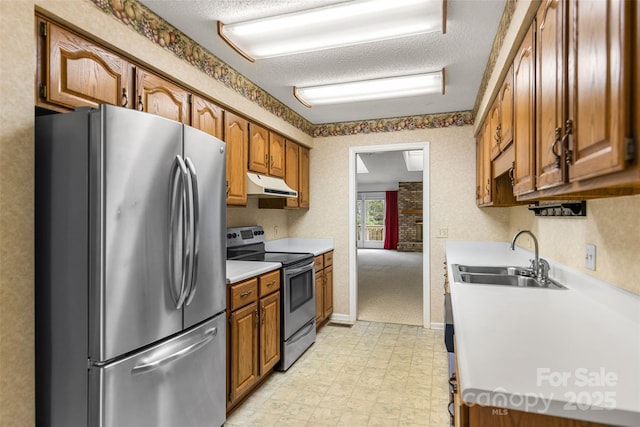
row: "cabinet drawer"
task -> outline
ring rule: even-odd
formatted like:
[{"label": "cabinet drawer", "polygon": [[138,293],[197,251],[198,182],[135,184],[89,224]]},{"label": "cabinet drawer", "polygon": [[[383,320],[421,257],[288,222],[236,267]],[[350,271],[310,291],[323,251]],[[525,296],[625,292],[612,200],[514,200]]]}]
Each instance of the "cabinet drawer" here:
[{"label": "cabinet drawer", "polygon": [[231,311],[235,310],[257,300],[258,282],[258,278],[254,278],[231,286],[230,297],[231,301],[229,306]]},{"label": "cabinet drawer", "polygon": [[322,254],[318,256],[315,256],[314,261],[314,267],[316,272],[324,268],[324,263]]},{"label": "cabinet drawer", "polygon": [[260,276],[259,281],[260,296],[266,295],[279,289],[280,287],[280,272],[281,271],[277,270]]},{"label": "cabinet drawer", "polygon": [[333,251],[329,251],[331,252],[328,252],[323,255],[324,259],[324,267],[327,267],[333,265]]}]

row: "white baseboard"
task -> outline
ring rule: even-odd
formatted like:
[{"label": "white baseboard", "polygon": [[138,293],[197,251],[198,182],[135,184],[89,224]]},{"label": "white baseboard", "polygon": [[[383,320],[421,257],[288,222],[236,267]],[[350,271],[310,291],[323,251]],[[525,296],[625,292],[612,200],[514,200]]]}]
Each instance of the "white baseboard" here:
[{"label": "white baseboard", "polygon": [[430,327],[430,329],[441,330],[445,329],[444,328],[444,323],[438,322],[431,322]]},{"label": "white baseboard", "polygon": [[348,314],[333,313],[330,318],[330,322],[343,324],[352,325],[355,323],[351,321]]}]

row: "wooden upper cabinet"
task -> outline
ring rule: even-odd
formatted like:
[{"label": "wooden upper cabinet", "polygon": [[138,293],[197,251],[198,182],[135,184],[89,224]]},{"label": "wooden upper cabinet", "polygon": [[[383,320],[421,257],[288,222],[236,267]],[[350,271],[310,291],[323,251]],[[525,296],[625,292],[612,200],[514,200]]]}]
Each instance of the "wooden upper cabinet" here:
[{"label": "wooden upper cabinet", "polygon": [[499,137],[501,150],[505,150],[513,140],[513,105],[514,101],[513,96],[513,66],[509,70],[501,87],[499,95],[500,109],[500,128]]},{"label": "wooden upper cabinet", "polygon": [[285,174],[285,141],[283,137],[260,126],[250,122],[249,127],[250,134],[249,147],[249,156],[248,169],[253,172],[283,178]]},{"label": "wooden upper cabinet", "polygon": [[227,111],[224,116],[225,125],[224,136],[224,140],[226,144],[227,176],[227,205],[246,205],[247,199],[247,155],[249,135],[247,120]]},{"label": "wooden upper cabinet", "polygon": [[[568,3],[568,22],[572,23],[568,32],[568,120],[563,133],[568,134],[563,147],[566,161],[569,166],[569,177],[572,182],[621,170],[625,167],[625,138],[631,134],[631,111],[629,107],[631,100],[631,62],[630,47],[631,9],[634,2],[624,1],[579,1],[573,0]],[[567,132],[567,125],[572,129]]]},{"label": "wooden upper cabinet", "polygon": [[484,174],[483,153],[484,139],[483,126],[477,136],[476,143],[476,204],[481,206],[484,202],[484,190],[483,192],[484,185],[483,172]]},{"label": "wooden upper cabinet", "polygon": [[495,129],[491,120],[485,120],[485,125],[483,133],[484,137],[483,146],[483,158],[482,162],[483,168],[483,182],[484,184],[482,188],[483,196],[483,204],[487,205],[491,203],[492,199],[492,178],[493,180],[491,164],[491,156],[492,142],[495,141]]},{"label": "wooden upper cabinet", "polygon": [[249,171],[261,174],[267,174],[269,167],[269,131],[262,127],[253,123],[249,123],[249,132],[250,136],[249,141],[248,166]]},{"label": "wooden upper cabinet", "polygon": [[496,98],[491,107],[487,121],[487,126],[484,131],[490,133],[484,137],[487,137],[489,141],[489,150],[490,156],[489,160],[493,159],[499,155],[501,150],[500,147],[500,111],[499,98]]},{"label": "wooden upper cabinet", "polygon": [[566,4],[561,0],[542,1],[536,17],[537,26],[536,45],[536,130],[537,148],[536,155],[537,189],[549,188],[563,184],[565,180],[565,163],[562,151],[562,136],[566,120],[564,106],[565,86],[564,69],[565,65],[564,54],[564,42],[563,31],[566,26]]},{"label": "wooden upper cabinet", "polygon": [[207,133],[216,137],[222,141],[224,138],[224,111],[222,108],[210,101],[197,95],[193,95],[191,110],[192,126]]},{"label": "wooden upper cabinet", "polygon": [[[300,146],[292,141],[286,140],[285,143],[285,156],[286,158],[285,181],[288,186],[294,190],[299,191],[299,168]],[[287,197],[285,200],[285,207],[295,208],[299,207],[299,198],[291,197]]]},{"label": "wooden upper cabinet", "polygon": [[535,21],[527,33],[518,51],[513,64],[514,78],[514,144],[515,152],[514,185],[513,191],[515,195],[525,194],[535,190],[535,56],[534,33]]},{"label": "wooden upper cabinet", "polygon": [[310,185],[309,171],[310,163],[310,149],[301,146],[299,149],[299,177],[298,181],[299,185],[298,191],[299,193],[299,208],[309,208],[310,204],[310,197],[309,193]]},{"label": "wooden upper cabinet", "polygon": [[160,77],[141,69],[136,69],[136,89],[137,93],[136,102],[136,109],[186,124],[190,124],[190,108],[189,104],[190,98],[190,93],[178,86]]},{"label": "wooden upper cabinet", "polygon": [[40,83],[38,103],[43,99],[45,108],[49,103],[69,108],[85,106],[96,107],[101,103],[129,107],[133,105],[132,92],[133,88],[132,67],[127,61],[84,39],[49,22],[39,21],[40,35],[46,38],[46,60],[40,62],[40,68],[46,67],[46,70],[39,69]]},{"label": "wooden upper cabinet", "polygon": [[285,174],[285,139],[280,135],[271,131],[269,134],[269,175],[284,178]]}]

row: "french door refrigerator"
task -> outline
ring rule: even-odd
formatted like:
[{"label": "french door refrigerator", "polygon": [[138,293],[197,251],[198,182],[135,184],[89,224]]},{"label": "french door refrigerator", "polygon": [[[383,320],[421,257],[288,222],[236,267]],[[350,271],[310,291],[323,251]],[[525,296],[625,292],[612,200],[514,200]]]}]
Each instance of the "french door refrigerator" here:
[{"label": "french door refrigerator", "polygon": [[86,109],[36,118],[36,415],[37,425],[122,427],[133,426],[221,426],[225,420],[226,323],[225,319],[226,279],[224,230],[226,226],[225,183],[225,143],[194,128],[146,113],[102,104],[98,109]]}]

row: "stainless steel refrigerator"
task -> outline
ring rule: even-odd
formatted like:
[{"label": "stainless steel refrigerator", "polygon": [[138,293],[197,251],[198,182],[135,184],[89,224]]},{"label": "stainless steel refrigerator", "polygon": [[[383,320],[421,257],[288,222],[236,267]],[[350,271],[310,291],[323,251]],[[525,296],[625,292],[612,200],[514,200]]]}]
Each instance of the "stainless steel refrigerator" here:
[{"label": "stainless steel refrigerator", "polygon": [[226,282],[224,230],[226,226],[225,183],[225,143],[194,128],[138,111],[103,105],[98,108],[36,118],[35,159],[36,177],[36,424],[45,426],[169,426],[220,426],[225,422],[226,356]]}]

